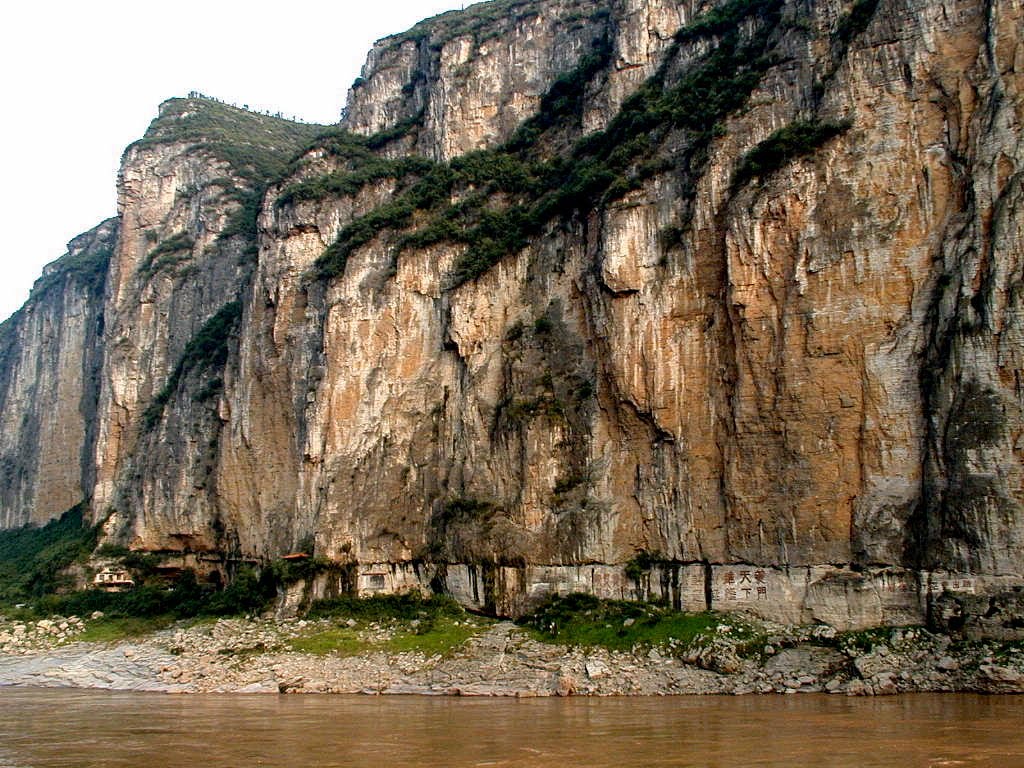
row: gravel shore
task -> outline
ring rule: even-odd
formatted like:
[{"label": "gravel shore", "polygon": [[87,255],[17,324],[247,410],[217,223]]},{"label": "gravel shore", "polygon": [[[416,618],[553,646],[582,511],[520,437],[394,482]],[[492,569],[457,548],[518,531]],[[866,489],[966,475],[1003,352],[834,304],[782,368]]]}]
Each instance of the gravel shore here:
[{"label": "gravel shore", "polygon": [[[1024,693],[1024,648],[1019,644],[965,643],[914,628],[890,631],[884,641],[864,647],[835,642],[828,628],[776,628],[763,648],[751,658],[741,658],[725,632],[712,643],[696,651],[642,650],[615,652],[592,648],[573,648],[539,642],[511,622],[493,622],[455,651],[443,654],[373,652],[356,655],[298,653],[289,649],[290,641],[329,626],[329,622],[230,619],[173,627],[143,637],[104,643],[75,641],[85,622],[72,617],[34,622],[0,621],[0,685],[71,687],[187,693],[218,692],[261,693],[338,693],[502,696],[724,694],[824,692],[851,695],[879,695],[918,691],[967,691],[993,693]],[[386,637],[388,627],[375,627],[374,632]]]}]

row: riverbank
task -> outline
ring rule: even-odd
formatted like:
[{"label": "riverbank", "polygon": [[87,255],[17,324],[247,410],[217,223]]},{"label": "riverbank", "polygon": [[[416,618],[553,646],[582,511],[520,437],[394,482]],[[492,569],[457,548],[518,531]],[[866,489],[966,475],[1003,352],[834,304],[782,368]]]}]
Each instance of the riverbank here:
[{"label": "riverbank", "polygon": [[826,627],[798,628],[760,625],[756,643],[727,616],[704,641],[684,648],[673,644],[618,652],[598,647],[572,647],[543,641],[519,625],[468,616],[448,629],[460,633],[449,649],[419,648],[408,626],[323,620],[226,619],[179,623],[138,637],[88,641],[90,621],[75,617],[28,621],[0,620],[0,685],[88,688],[186,693],[223,692],[258,693],[340,693],[493,696],[731,694],[823,692],[850,695],[882,695],[909,692],[965,691],[989,693],[1024,693],[1024,644],[959,641],[918,628],[876,630],[838,635]]}]

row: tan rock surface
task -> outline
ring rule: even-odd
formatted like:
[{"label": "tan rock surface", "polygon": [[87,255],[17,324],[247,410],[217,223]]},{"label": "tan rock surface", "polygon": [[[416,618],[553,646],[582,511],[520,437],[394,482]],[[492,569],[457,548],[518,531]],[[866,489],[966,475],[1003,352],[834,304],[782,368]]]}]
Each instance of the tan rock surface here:
[{"label": "tan rock surface", "polygon": [[[1020,2],[881,0],[860,28],[849,19],[873,6],[824,0],[803,6],[785,2],[764,43],[769,59],[744,105],[720,120],[698,152],[692,129],[657,132],[649,167],[629,191],[545,224],[485,273],[456,287],[450,275],[467,247],[454,243],[398,248],[398,233],[385,229],[350,252],[341,274],[317,280],[318,260],[349,224],[397,199],[403,179],[375,177],[358,189],[303,200],[287,196],[297,182],[352,170],[354,159],[325,140],[295,162],[261,199],[254,263],[241,241],[222,248],[218,238],[240,201],[217,190],[252,186],[215,153],[190,144],[144,142],[127,152],[120,182],[121,232],[106,288],[103,363],[95,424],[93,512],[113,541],[210,557],[207,568],[229,571],[238,560],[267,560],[313,543],[317,553],[354,565],[361,586],[382,578],[388,590],[444,584],[476,607],[513,613],[549,591],[585,590],[608,596],[659,596],[692,607],[746,608],[794,621],[820,620],[851,628],[924,616],[934,573],[954,573],[960,592],[1008,588],[1024,579],[1020,285],[1024,236]],[[581,89],[581,107],[536,154],[567,152],[577,137],[609,126],[622,105],[652,75],[678,82],[724,42],[717,34],[672,35],[706,8],[657,0],[622,0],[604,14],[570,0],[540,0],[443,15],[374,45],[342,124],[361,135],[405,127],[368,145],[386,159],[415,154],[441,162],[504,142],[542,105],[546,90],[607,41],[609,56]],[[219,370],[187,371],[151,428],[143,420],[204,323],[237,296],[243,308]],[[731,183],[746,155],[781,128],[812,119],[846,128],[744,184]],[[4,525],[52,516],[78,481],[45,483],[54,503],[39,505],[33,481],[4,501]],[[191,243],[149,275],[146,256],[182,232]],[[724,578],[761,571],[766,591],[738,597]],[[652,557],[646,586],[626,577],[622,567],[640,551]],[[4,409],[3,446],[35,440]],[[50,401],[57,425],[71,422],[63,396]],[[741,39],[756,39],[759,21],[741,24]]]}]

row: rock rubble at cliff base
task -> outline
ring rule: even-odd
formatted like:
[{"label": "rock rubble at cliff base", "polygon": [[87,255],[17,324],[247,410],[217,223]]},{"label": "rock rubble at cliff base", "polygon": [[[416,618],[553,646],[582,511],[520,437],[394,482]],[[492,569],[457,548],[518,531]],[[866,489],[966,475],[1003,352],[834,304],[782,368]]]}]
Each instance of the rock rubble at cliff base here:
[{"label": "rock rubble at cliff base", "polygon": [[[1019,643],[965,642],[917,628],[887,630],[884,643],[848,636],[838,638],[829,627],[769,627],[764,646],[743,656],[727,631],[719,631],[713,641],[696,650],[667,647],[618,652],[597,648],[574,648],[540,642],[511,622],[495,622],[450,654],[372,652],[354,656],[305,654],[289,650],[289,641],[332,625],[330,621],[222,619],[217,622],[175,626],[140,638],[108,643],[76,641],[86,622],[74,617],[33,622],[0,622],[0,685],[67,687],[183,693],[338,693],[497,696],[823,693],[853,695],[883,695],[912,692],[1024,693],[1024,645]],[[374,627],[378,637],[387,637],[387,627]]]}]

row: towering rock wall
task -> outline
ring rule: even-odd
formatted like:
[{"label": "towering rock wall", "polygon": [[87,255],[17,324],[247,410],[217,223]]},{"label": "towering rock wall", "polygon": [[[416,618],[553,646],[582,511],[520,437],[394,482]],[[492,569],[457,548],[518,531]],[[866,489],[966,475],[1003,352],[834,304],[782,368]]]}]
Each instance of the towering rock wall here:
[{"label": "towering rock wall", "polygon": [[288,160],[323,127],[295,124],[202,99],[180,99],[166,102],[144,138],[127,149],[117,183],[121,231],[108,280],[106,340],[98,408],[98,430],[95,450],[96,484],[91,498],[95,520],[105,520],[108,534],[133,546],[153,550],[210,552],[227,547],[211,477],[221,426],[219,407],[231,337],[236,333],[256,257],[255,215],[267,180],[281,173]]},{"label": "towering rock wall", "polygon": [[[508,49],[497,48],[462,15],[379,43],[350,101],[348,126],[375,138],[392,157],[411,150],[439,160],[480,149],[497,174],[503,160],[550,162],[579,136],[600,129],[612,148],[577,154],[577,163],[594,162],[597,182],[491,266],[465,281],[464,254],[489,244],[468,234],[459,210],[482,185],[496,210],[514,209],[515,194],[477,180],[450,189],[455,233],[436,238],[437,201],[420,204],[399,170],[367,184],[360,162],[337,147],[314,151],[300,175],[271,192],[264,210],[265,244],[240,354],[247,384],[237,399],[226,476],[246,479],[234,515],[262,508],[265,532],[289,519],[291,542],[315,529],[320,552],[361,562],[466,562],[507,567],[497,592],[564,579],[595,589],[598,571],[579,577],[579,564],[622,563],[642,552],[658,589],[725,606],[759,598],[728,587],[735,563],[771,567],[779,602],[845,601],[853,586],[871,592],[869,612],[917,611],[905,594],[945,584],[977,585],[956,574],[1020,575],[1019,397],[1009,356],[1017,316],[1009,307],[1020,237],[1015,185],[1020,161],[1018,7],[863,2],[813,4],[731,3],[693,26],[691,8],[650,3],[586,15],[573,59],[509,58],[520,42],[581,21],[566,4],[523,5],[499,24]],[[558,114],[556,67],[581,99],[568,116]],[[614,150],[636,139],[629,126],[655,133],[653,142],[617,161]],[[312,194],[313,179],[358,178],[340,194]],[[538,112],[555,112],[554,125],[534,118],[529,142],[512,128]],[[633,594],[644,587],[610,576],[612,593]],[[508,68],[535,88],[505,92]],[[445,62],[458,61],[460,82],[488,85],[457,90]],[[626,179],[625,192],[599,178],[609,168]],[[387,205],[409,199],[419,212],[408,218]],[[337,242],[342,269],[320,257]],[[978,263],[947,255],[954,241]]]},{"label": "towering rock wall", "polygon": [[[127,151],[120,181],[121,231],[107,282],[102,373],[95,423],[93,512],[112,539],[150,550],[261,560],[304,548],[356,567],[361,589],[446,588],[468,602],[511,613],[548,590],[582,589],[614,597],[660,596],[686,607],[742,608],[793,620],[820,619],[847,626],[920,620],[934,594],[1019,584],[1024,570],[1020,312],[1022,233],[1022,9],[1018,1],[730,0],[716,5],[620,0],[600,6],[569,0],[497,1],[439,17],[375,44],[342,121],[285,163],[315,132],[193,99],[171,102],[143,142]],[[6,524],[53,514],[24,496],[5,504]]]},{"label": "towering rock wall", "polygon": [[96,424],[95,409],[103,328],[103,287],[118,231],[118,222],[113,218],[69,242],[67,255],[45,267],[42,277],[36,282],[27,305],[0,326],[0,527],[9,528],[31,523],[40,524],[60,515],[89,495],[94,478],[91,448]]}]

